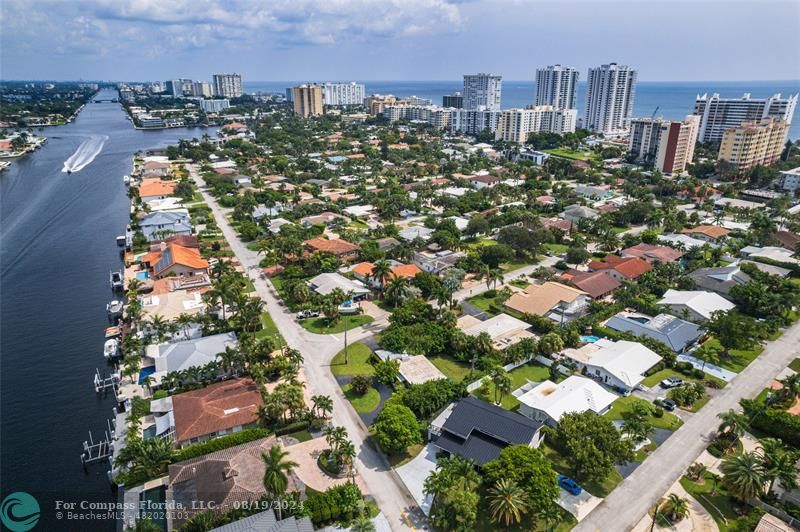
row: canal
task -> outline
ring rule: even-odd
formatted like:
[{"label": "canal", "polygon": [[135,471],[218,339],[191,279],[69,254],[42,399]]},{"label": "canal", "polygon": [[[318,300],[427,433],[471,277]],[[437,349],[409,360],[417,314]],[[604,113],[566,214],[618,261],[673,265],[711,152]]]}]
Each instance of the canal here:
[{"label": "canal", "polygon": [[[21,490],[35,496],[41,508],[40,530],[114,530],[113,520],[66,522],[56,520],[54,501],[114,501],[103,463],[84,470],[80,460],[81,446],[91,429],[96,438],[104,434],[114,399],[96,397],[91,383],[96,368],[108,372],[102,353],[107,301],[112,297],[108,281],[109,271],[121,267],[122,260],[114,237],[123,233],[130,214],[123,175],[130,173],[133,153],[216,132],[202,128],[147,131],[134,130],[119,103],[89,103],[72,124],[43,130],[48,142],[39,150],[15,161],[0,177],[0,482],[1,496]],[[116,91],[101,91],[99,98],[116,97]]]}]

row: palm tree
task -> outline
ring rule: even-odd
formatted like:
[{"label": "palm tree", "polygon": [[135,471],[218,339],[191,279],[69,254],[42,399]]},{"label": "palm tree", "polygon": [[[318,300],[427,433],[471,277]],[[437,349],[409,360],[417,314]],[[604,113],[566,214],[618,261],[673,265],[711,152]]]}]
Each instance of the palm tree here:
[{"label": "palm tree", "polygon": [[375,532],[376,528],[372,520],[365,516],[359,516],[351,523],[350,528],[350,532]]},{"label": "palm tree", "polygon": [[782,386],[782,388],[779,393],[786,401],[792,400],[800,394],[800,373],[795,373],[779,381]]},{"label": "palm tree", "polygon": [[737,438],[741,437],[746,433],[748,425],[746,418],[744,415],[738,413],[732,409],[731,409],[726,412],[718,414],[718,417],[721,421],[717,431],[723,434],[727,434]]},{"label": "palm tree", "polygon": [[666,502],[662,506],[663,511],[673,523],[681,520],[687,516],[689,512],[689,504],[687,499],[681,497],[676,494],[672,493],[668,497]]},{"label": "palm tree", "polygon": [[342,463],[348,467],[352,482],[355,482],[355,466],[354,468],[355,459],[357,455],[355,447],[352,441],[347,440],[341,443],[337,454]]},{"label": "palm tree", "polygon": [[759,451],[762,465],[769,480],[769,486],[766,493],[771,493],[776,480],[780,481],[782,487],[787,490],[791,490],[797,487],[796,457],[783,443],[780,439],[772,438],[763,438],[761,441],[761,447]]},{"label": "palm tree", "polygon": [[712,487],[710,493],[711,497],[717,495],[717,488],[722,479],[721,476],[713,472],[707,472],[706,477],[712,481]]},{"label": "palm tree", "polygon": [[502,284],[504,281],[504,277],[501,270],[497,268],[489,270],[487,274],[487,287],[497,286],[497,284]]},{"label": "palm tree", "polygon": [[390,282],[386,290],[387,296],[391,299],[392,303],[395,308],[407,298],[411,288],[408,279],[404,277],[395,277]]},{"label": "palm tree", "polygon": [[313,405],[313,410],[317,416],[321,418],[325,418],[327,413],[331,412],[333,407],[333,403],[332,399],[328,396],[324,395],[317,395],[310,397]]},{"label": "palm tree", "polygon": [[527,493],[514,481],[507,478],[502,478],[497,481],[493,487],[489,489],[489,502],[492,513],[492,521],[496,523],[503,522],[507,528],[521,521],[521,514],[528,513],[527,500]]},{"label": "palm tree", "polygon": [[302,304],[308,301],[311,295],[309,288],[304,282],[299,282],[293,286],[291,293],[293,300],[298,303]]},{"label": "palm tree", "polygon": [[730,494],[744,502],[748,499],[760,496],[764,491],[767,476],[760,457],[754,453],[741,453],[725,458],[721,465],[723,476],[723,482]]},{"label": "palm tree", "polygon": [[375,262],[369,276],[370,280],[377,283],[380,290],[380,297],[382,298],[388,277],[392,269],[391,265],[386,259],[380,259]]},{"label": "palm tree", "polygon": [[282,519],[281,512],[280,497],[285,493],[288,486],[288,477],[298,465],[295,461],[285,460],[289,453],[282,450],[279,445],[273,445],[270,449],[268,454],[262,452],[262,456],[265,466],[265,470],[263,480],[264,487],[268,495],[269,495],[277,500],[278,521]]}]

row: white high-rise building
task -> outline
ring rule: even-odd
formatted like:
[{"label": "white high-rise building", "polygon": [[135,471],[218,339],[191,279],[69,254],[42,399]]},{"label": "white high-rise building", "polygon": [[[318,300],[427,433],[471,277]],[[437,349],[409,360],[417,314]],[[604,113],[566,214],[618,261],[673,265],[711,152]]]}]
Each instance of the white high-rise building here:
[{"label": "white high-rise building", "polygon": [[665,120],[660,118],[635,118],[631,120],[628,151],[635,156],[637,160],[646,164],[652,164],[654,168],[668,174],[680,174],[685,172],[687,165],[692,162],[698,131],[699,117],[689,114],[682,122]]},{"label": "white high-rise building", "polygon": [[464,75],[463,80],[463,102],[465,110],[482,110],[499,111],[501,107],[501,90],[502,76],[481,73],[473,75]]},{"label": "white high-rise building", "polygon": [[198,103],[205,113],[218,113],[225,109],[229,108],[230,104],[228,99],[199,99]]},{"label": "white high-rise building", "polygon": [[522,143],[526,142],[530,134],[540,132],[561,133],[574,132],[577,119],[577,109],[557,109],[552,106],[535,106],[524,109],[512,109],[502,111],[495,132],[495,139],[509,142]]},{"label": "white high-rise building", "polygon": [[637,72],[626,65],[619,65],[615,63],[611,63],[595,68],[588,69],[586,102],[583,123],[584,128],[594,132],[612,135],[622,133],[627,129],[629,120],[632,114]]},{"label": "white high-rise building", "polygon": [[325,105],[336,106],[363,105],[365,94],[365,85],[354,82],[346,83],[335,83],[327,82],[323,84],[323,99]]},{"label": "white high-rise building", "polygon": [[212,82],[214,96],[226,98],[232,98],[241,97],[243,93],[241,74],[231,73],[224,73],[222,74],[214,74]]},{"label": "white high-rise building", "polygon": [[716,93],[710,96],[708,94],[698,95],[695,103],[694,114],[700,117],[700,125],[698,138],[699,142],[721,142],[726,130],[739,127],[744,121],[755,121],[767,118],[778,118],[790,125],[798,99],[798,94],[783,99],[780,94],[775,94],[767,98],[751,98],[750,94],[746,93],[740,98],[722,98]]},{"label": "white high-rise building", "polygon": [[576,68],[553,65],[545,68],[537,69],[536,76],[535,106],[546,105],[558,109],[577,109],[577,89],[579,74]]}]

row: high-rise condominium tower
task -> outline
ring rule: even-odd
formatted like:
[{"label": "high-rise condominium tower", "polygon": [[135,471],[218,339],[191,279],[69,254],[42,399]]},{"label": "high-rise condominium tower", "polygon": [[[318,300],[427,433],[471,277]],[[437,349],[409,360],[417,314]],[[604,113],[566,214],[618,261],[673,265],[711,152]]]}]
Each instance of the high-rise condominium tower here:
[{"label": "high-rise condominium tower", "polygon": [[626,65],[619,65],[615,63],[611,63],[595,68],[589,68],[587,82],[587,91],[583,127],[597,133],[612,134],[620,133],[626,130],[633,110],[633,105],[637,72]]},{"label": "high-rise condominium tower", "polygon": [[227,98],[234,98],[242,96],[243,92],[241,75],[234,73],[229,74],[225,73],[221,74],[213,74],[213,91],[215,96]]},{"label": "high-rise condominium tower", "polygon": [[535,106],[547,105],[559,109],[577,109],[577,88],[579,73],[575,68],[558,65],[554,65],[536,70]]},{"label": "high-rise condominium tower", "polygon": [[491,110],[495,111],[500,110],[501,102],[501,84],[502,76],[481,73],[473,75],[464,75],[463,103],[464,109],[471,110]]},{"label": "high-rise condominium tower", "polygon": [[699,142],[721,142],[726,130],[740,126],[745,121],[756,121],[767,118],[778,118],[790,125],[798,99],[798,94],[783,99],[779,93],[766,98],[751,98],[750,94],[746,93],[740,98],[722,98],[716,93],[710,96],[706,94],[697,97],[694,109],[694,114],[700,117]]}]

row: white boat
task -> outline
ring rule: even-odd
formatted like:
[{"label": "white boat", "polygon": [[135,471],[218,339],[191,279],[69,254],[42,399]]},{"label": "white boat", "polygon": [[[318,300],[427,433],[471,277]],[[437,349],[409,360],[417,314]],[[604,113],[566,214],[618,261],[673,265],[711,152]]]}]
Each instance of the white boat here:
[{"label": "white boat", "polygon": [[113,300],[107,304],[107,310],[109,317],[113,318],[117,318],[122,316],[123,308],[123,301],[119,300]]},{"label": "white boat", "polygon": [[127,240],[126,235],[121,235],[116,237],[116,242],[119,247],[125,247],[127,242]]},{"label": "white boat", "polygon": [[104,347],[104,357],[107,359],[116,358],[119,353],[119,342],[115,339],[110,339],[105,342]]},{"label": "white boat", "polygon": [[121,270],[119,271],[114,271],[110,272],[110,277],[109,277],[111,289],[115,291],[122,291],[124,288],[124,278],[123,271]]},{"label": "white boat", "polygon": [[123,182],[126,186],[131,184],[130,183],[131,179],[129,175],[124,175],[123,178]]}]

